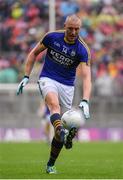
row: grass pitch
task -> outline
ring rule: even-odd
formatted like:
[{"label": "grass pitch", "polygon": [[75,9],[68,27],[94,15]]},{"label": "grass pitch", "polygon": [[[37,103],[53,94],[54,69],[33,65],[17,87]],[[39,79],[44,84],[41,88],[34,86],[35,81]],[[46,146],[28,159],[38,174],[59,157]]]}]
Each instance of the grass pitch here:
[{"label": "grass pitch", "polygon": [[108,142],[101,142],[81,143],[75,142],[72,150],[66,150],[64,147],[56,163],[58,174],[54,175],[49,175],[45,173],[45,168],[49,155],[50,147],[46,143],[40,142],[33,142],[31,143],[0,143],[0,178],[3,179],[119,179],[123,178],[123,142],[114,143]]}]

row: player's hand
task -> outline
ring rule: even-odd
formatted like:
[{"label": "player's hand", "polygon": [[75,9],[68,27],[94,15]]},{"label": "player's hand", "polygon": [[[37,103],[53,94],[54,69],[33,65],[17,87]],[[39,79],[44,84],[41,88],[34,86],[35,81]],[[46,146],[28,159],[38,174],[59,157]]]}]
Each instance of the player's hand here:
[{"label": "player's hand", "polygon": [[88,101],[83,99],[80,103],[79,106],[79,107],[83,112],[84,115],[86,119],[89,119],[90,118],[89,107],[89,102]]},{"label": "player's hand", "polygon": [[22,80],[19,84],[17,90],[17,95],[22,94],[23,93],[23,89],[25,85],[29,82],[29,77],[28,76],[24,76],[24,78]]}]

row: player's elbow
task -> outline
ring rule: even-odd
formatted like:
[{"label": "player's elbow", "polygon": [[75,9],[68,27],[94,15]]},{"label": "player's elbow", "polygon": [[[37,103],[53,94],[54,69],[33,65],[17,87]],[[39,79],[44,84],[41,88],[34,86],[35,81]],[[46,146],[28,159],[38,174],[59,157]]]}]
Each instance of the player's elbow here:
[{"label": "player's elbow", "polygon": [[37,54],[32,50],[29,54],[29,59],[31,59],[35,60],[35,59],[37,56]]}]

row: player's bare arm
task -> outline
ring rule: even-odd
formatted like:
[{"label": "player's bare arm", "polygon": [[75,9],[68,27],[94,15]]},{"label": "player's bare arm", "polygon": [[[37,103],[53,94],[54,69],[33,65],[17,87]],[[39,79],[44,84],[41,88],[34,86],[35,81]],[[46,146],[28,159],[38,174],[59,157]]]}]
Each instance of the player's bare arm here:
[{"label": "player's bare arm", "polygon": [[44,44],[39,42],[32,50],[29,54],[26,61],[25,68],[25,74],[26,76],[30,76],[30,74],[32,70],[33,66],[35,62],[36,57],[44,50],[47,48],[43,45]]},{"label": "player's bare arm", "polygon": [[32,50],[29,54],[26,61],[25,66],[25,75],[21,82],[19,84],[17,90],[17,95],[22,94],[23,92],[24,85],[25,87],[27,83],[28,85],[29,80],[29,77],[35,62],[36,58],[42,51],[46,49],[46,48],[43,44],[39,42]]},{"label": "player's bare arm", "polygon": [[89,100],[91,92],[91,85],[92,87],[91,82],[91,72],[90,65],[85,64],[87,63],[82,63],[81,66],[82,73],[83,89],[83,97],[82,101],[80,101],[79,107],[81,108],[83,112],[86,119],[89,119],[90,118],[89,105]]},{"label": "player's bare arm", "polygon": [[90,65],[88,65],[85,63],[81,63],[82,73],[83,88],[83,99],[86,99],[88,102],[90,97],[91,91],[91,85],[92,87],[91,80],[91,70]]}]

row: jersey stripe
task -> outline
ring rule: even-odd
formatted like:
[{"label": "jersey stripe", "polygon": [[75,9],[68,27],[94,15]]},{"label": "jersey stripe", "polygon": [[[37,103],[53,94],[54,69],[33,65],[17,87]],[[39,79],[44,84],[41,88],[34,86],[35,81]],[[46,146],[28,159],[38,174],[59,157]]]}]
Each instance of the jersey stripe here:
[{"label": "jersey stripe", "polygon": [[48,36],[48,34],[57,32],[60,33],[64,33],[66,31],[63,29],[60,30],[50,31],[46,33],[45,34],[42,38],[41,37],[40,43],[42,43],[42,41],[47,34]]},{"label": "jersey stripe", "polygon": [[90,65],[91,55],[90,51],[87,44],[85,43],[83,39],[79,36],[78,41],[79,39],[79,41],[86,49],[88,53],[88,65]]}]

